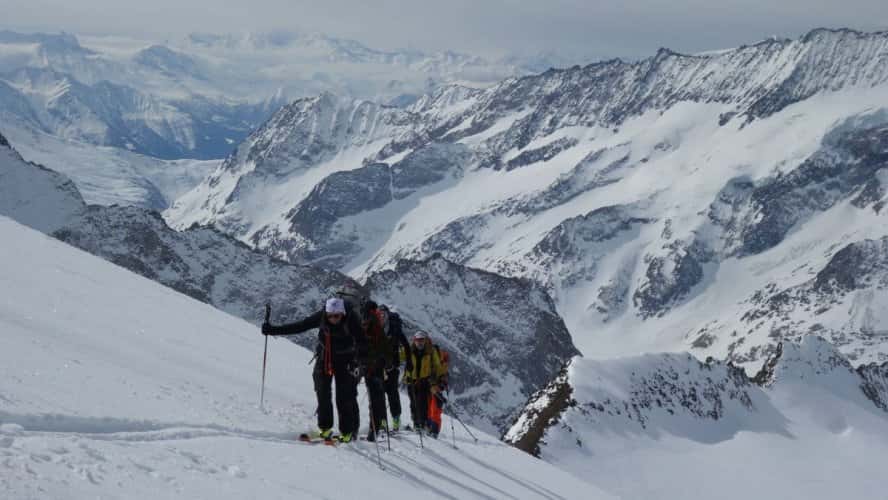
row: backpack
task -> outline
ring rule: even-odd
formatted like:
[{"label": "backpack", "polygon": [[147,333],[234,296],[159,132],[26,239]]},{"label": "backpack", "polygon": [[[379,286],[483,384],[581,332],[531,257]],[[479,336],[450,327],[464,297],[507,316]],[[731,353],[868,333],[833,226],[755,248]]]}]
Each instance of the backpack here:
[{"label": "backpack", "polygon": [[449,373],[449,352],[441,348],[437,343],[433,345],[437,353],[439,358],[440,364],[445,376]]},{"label": "backpack", "polygon": [[348,314],[356,314],[359,323],[363,323],[366,318],[369,311],[369,305],[370,299],[368,293],[353,283],[346,283],[343,287],[336,291],[336,296],[344,301],[346,306],[346,310]]},{"label": "backpack", "polygon": [[438,344],[434,344],[434,347],[438,355],[440,365],[442,373],[439,374],[439,384],[443,390],[447,390],[449,383],[449,352],[441,348]]},{"label": "backpack", "polygon": [[381,314],[380,321],[383,326],[383,334],[392,341],[398,341],[394,337],[397,331],[403,333],[402,326],[402,322],[399,314],[390,310],[387,306],[382,305],[377,309]]},{"label": "backpack", "polygon": [[379,327],[368,328],[366,334],[371,341],[376,342],[386,341],[389,336],[388,331],[388,318],[384,311],[383,311],[378,308],[368,310],[367,315],[367,320],[374,323]]}]

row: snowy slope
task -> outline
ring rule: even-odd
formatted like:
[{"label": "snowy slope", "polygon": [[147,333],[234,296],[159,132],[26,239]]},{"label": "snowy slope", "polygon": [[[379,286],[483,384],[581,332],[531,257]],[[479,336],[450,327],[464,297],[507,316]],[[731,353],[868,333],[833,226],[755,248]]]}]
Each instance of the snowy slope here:
[{"label": "snowy slope", "polygon": [[[888,73],[881,61],[888,56],[888,34],[819,29],[797,40],[773,40],[707,55],[682,55],[664,49],[640,62],[609,61],[508,80],[482,91],[443,87],[406,109],[391,110],[371,103],[325,97],[303,100],[280,111],[204,182],[177,202],[164,216],[177,228],[197,222],[215,225],[247,243],[294,262],[322,263],[360,277],[395,266],[401,259],[422,260],[437,253],[456,263],[538,282],[553,295],[581,353],[600,358],[650,351],[685,351],[731,359],[754,372],[781,341],[816,332],[837,345],[858,364],[888,358],[883,314],[886,302],[878,267],[869,283],[838,287],[808,283],[819,273],[839,269],[842,248],[886,237],[884,218]],[[382,122],[362,117],[388,117]]]},{"label": "snowy slope", "polygon": [[84,202],[73,182],[65,176],[54,171],[33,163],[26,162],[10,144],[4,136],[0,134],[0,214],[13,218],[23,224],[44,232],[52,232],[64,226],[77,216],[84,207]]},{"label": "snowy slope", "polygon": [[823,499],[840,497],[883,498],[884,482],[878,469],[888,450],[888,414],[877,406],[864,388],[884,398],[884,387],[876,390],[832,345],[811,335],[800,344],[784,343],[781,353],[769,360],[770,370],[755,379],[766,386],[758,387],[738,368],[715,361],[703,363],[686,354],[656,354],[605,361],[576,360],[559,381],[537,395],[505,438],[621,498],[751,498]]},{"label": "snowy slope", "polygon": [[1,258],[5,264],[0,272],[0,322],[4,333],[0,338],[0,496],[7,498],[293,498],[351,498],[368,496],[394,498],[605,498],[606,494],[485,435],[477,445],[459,431],[456,451],[444,441],[427,442],[424,451],[410,435],[392,442],[392,451],[382,451],[383,471],[377,469],[374,446],[361,442],[338,448],[304,445],[294,440],[296,433],[312,425],[314,404],[308,367],[309,352],[288,342],[270,341],[265,413],[257,408],[263,340],[255,327],[1,217]]}]

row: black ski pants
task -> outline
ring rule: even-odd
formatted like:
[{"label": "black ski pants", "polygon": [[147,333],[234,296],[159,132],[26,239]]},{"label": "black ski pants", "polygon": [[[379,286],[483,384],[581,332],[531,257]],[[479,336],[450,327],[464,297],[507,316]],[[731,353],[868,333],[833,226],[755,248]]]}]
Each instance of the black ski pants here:
[{"label": "black ski pants", "polygon": [[388,400],[389,409],[393,418],[397,418],[401,416],[402,410],[400,399],[399,384],[399,369],[397,366],[386,371],[386,377],[384,381],[384,387]]},{"label": "black ski pants", "polygon": [[333,375],[328,374],[323,360],[323,356],[319,356],[314,365],[313,376],[318,408],[317,415],[317,421],[319,429],[328,429],[333,427],[334,420],[333,416],[332,385],[335,378],[336,390],[336,408],[338,415],[339,429],[340,433],[357,432],[359,423],[359,409],[357,399],[357,381],[352,371],[353,367],[353,354],[332,355],[332,363]]},{"label": "black ski pants", "polygon": [[410,397],[411,414],[414,427],[426,427],[428,424],[428,406],[431,386],[428,380],[420,380],[408,385],[408,393]]},{"label": "black ski pants", "polygon": [[383,377],[381,372],[377,374],[369,374],[365,376],[365,382],[368,395],[369,410],[369,414],[371,418],[370,425],[370,430],[379,430],[374,427],[387,419],[387,415]]}]

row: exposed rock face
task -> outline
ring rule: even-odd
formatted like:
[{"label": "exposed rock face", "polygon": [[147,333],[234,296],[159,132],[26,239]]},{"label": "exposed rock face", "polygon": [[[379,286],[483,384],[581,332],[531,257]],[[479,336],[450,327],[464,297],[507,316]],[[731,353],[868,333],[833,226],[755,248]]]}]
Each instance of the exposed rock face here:
[{"label": "exposed rock face", "polygon": [[567,410],[568,406],[574,406],[578,403],[571,396],[573,391],[568,382],[567,367],[556,378],[545,387],[531,396],[528,404],[503,439],[508,443],[525,452],[538,457],[540,456],[540,444],[547,430],[558,423],[559,417]]},{"label": "exposed rock face", "polygon": [[827,265],[817,274],[811,286],[814,291],[824,295],[842,295],[850,292],[875,286],[881,288],[888,286],[888,237],[877,240],[865,240],[860,242],[849,244],[834,254]]},{"label": "exposed rock face", "polygon": [[865,199],[880,200],[880,172],[886,172],[888,167],[888,127],[882,125],[878,127],[846,130],[841,127],[825,139],[821,150],[792,171],[768,181],[751,191],[751,210],[745,211],[748,215],[748,222],[743,225],[740,236],[741,245],[736,251],[740,256],[760,253],[781,243],[790,229],[813,214],[827,210],[839,202],[864,189],[857,201],[857,205],[865,205]]},{"label": "exposed rock face", "polygon": [[888,363],[884,363],[880,365],[872,363],[858,367],[857,371],[864,380],[862,387],[864,393],[876,406],[888,413]]},{"label": "exposed rock face", "polygon": [[[365,249],[366,242],[375,236],[362,220],[366,220],[372,212],[406,199],[423,189],[434,189],[438,183],[461,176],[461,164],[468,154],[464,146],[448,144],[431,144],[405,156],[402,160],[392,165],[385,163],[371,163],[356,169],[333,173],[317,184],[307,196],[285,215],[289,226],[269,225],[259,230],[250,238],[253,244],[293,262],[306,262],[332,268],[342,268]],[[285,235],[300,234],[296,240]]]},{"label": "exposed rock face", "polygon": [[667,255],[660,257],[652,257],[645,273],[645,279],[640,287],[636,289],[633,299],[643,317],[662,316],[676,303],[689,295],[691,291],[703,278],[704,273],[703,264],[709,260],[706,250],[699,245],[683,246],[677,242],[671,246]]}]

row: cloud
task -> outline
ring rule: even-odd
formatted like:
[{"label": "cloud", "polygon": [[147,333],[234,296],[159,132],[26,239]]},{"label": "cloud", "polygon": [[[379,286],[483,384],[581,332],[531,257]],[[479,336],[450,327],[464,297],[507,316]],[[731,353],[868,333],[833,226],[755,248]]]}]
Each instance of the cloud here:
[{"label": "cloud", "polygon": [[419,0],[329,0],[322,2],[299,0],[252,0],[235,3],[212,0],[153,0],[149,1],[93,0],[28,0],[0,0],[0,8],[6,14],[0,23],[4,28],[100,34],[123,34],[163,38],[193,32],[235,32],[281,30],[319,32],[355,39],[375,48],[451,49],[483,55],[514,53],[560,52],[590,58],[647,56],[661,46],[687,52],[731,47],[773,36],[795,37],[815,27],[849,27],[868,30],[884,28],[888,20],[884,0],[712,0],[610,0],[592,1],[570,0],[450,0],[446,2]]}]

